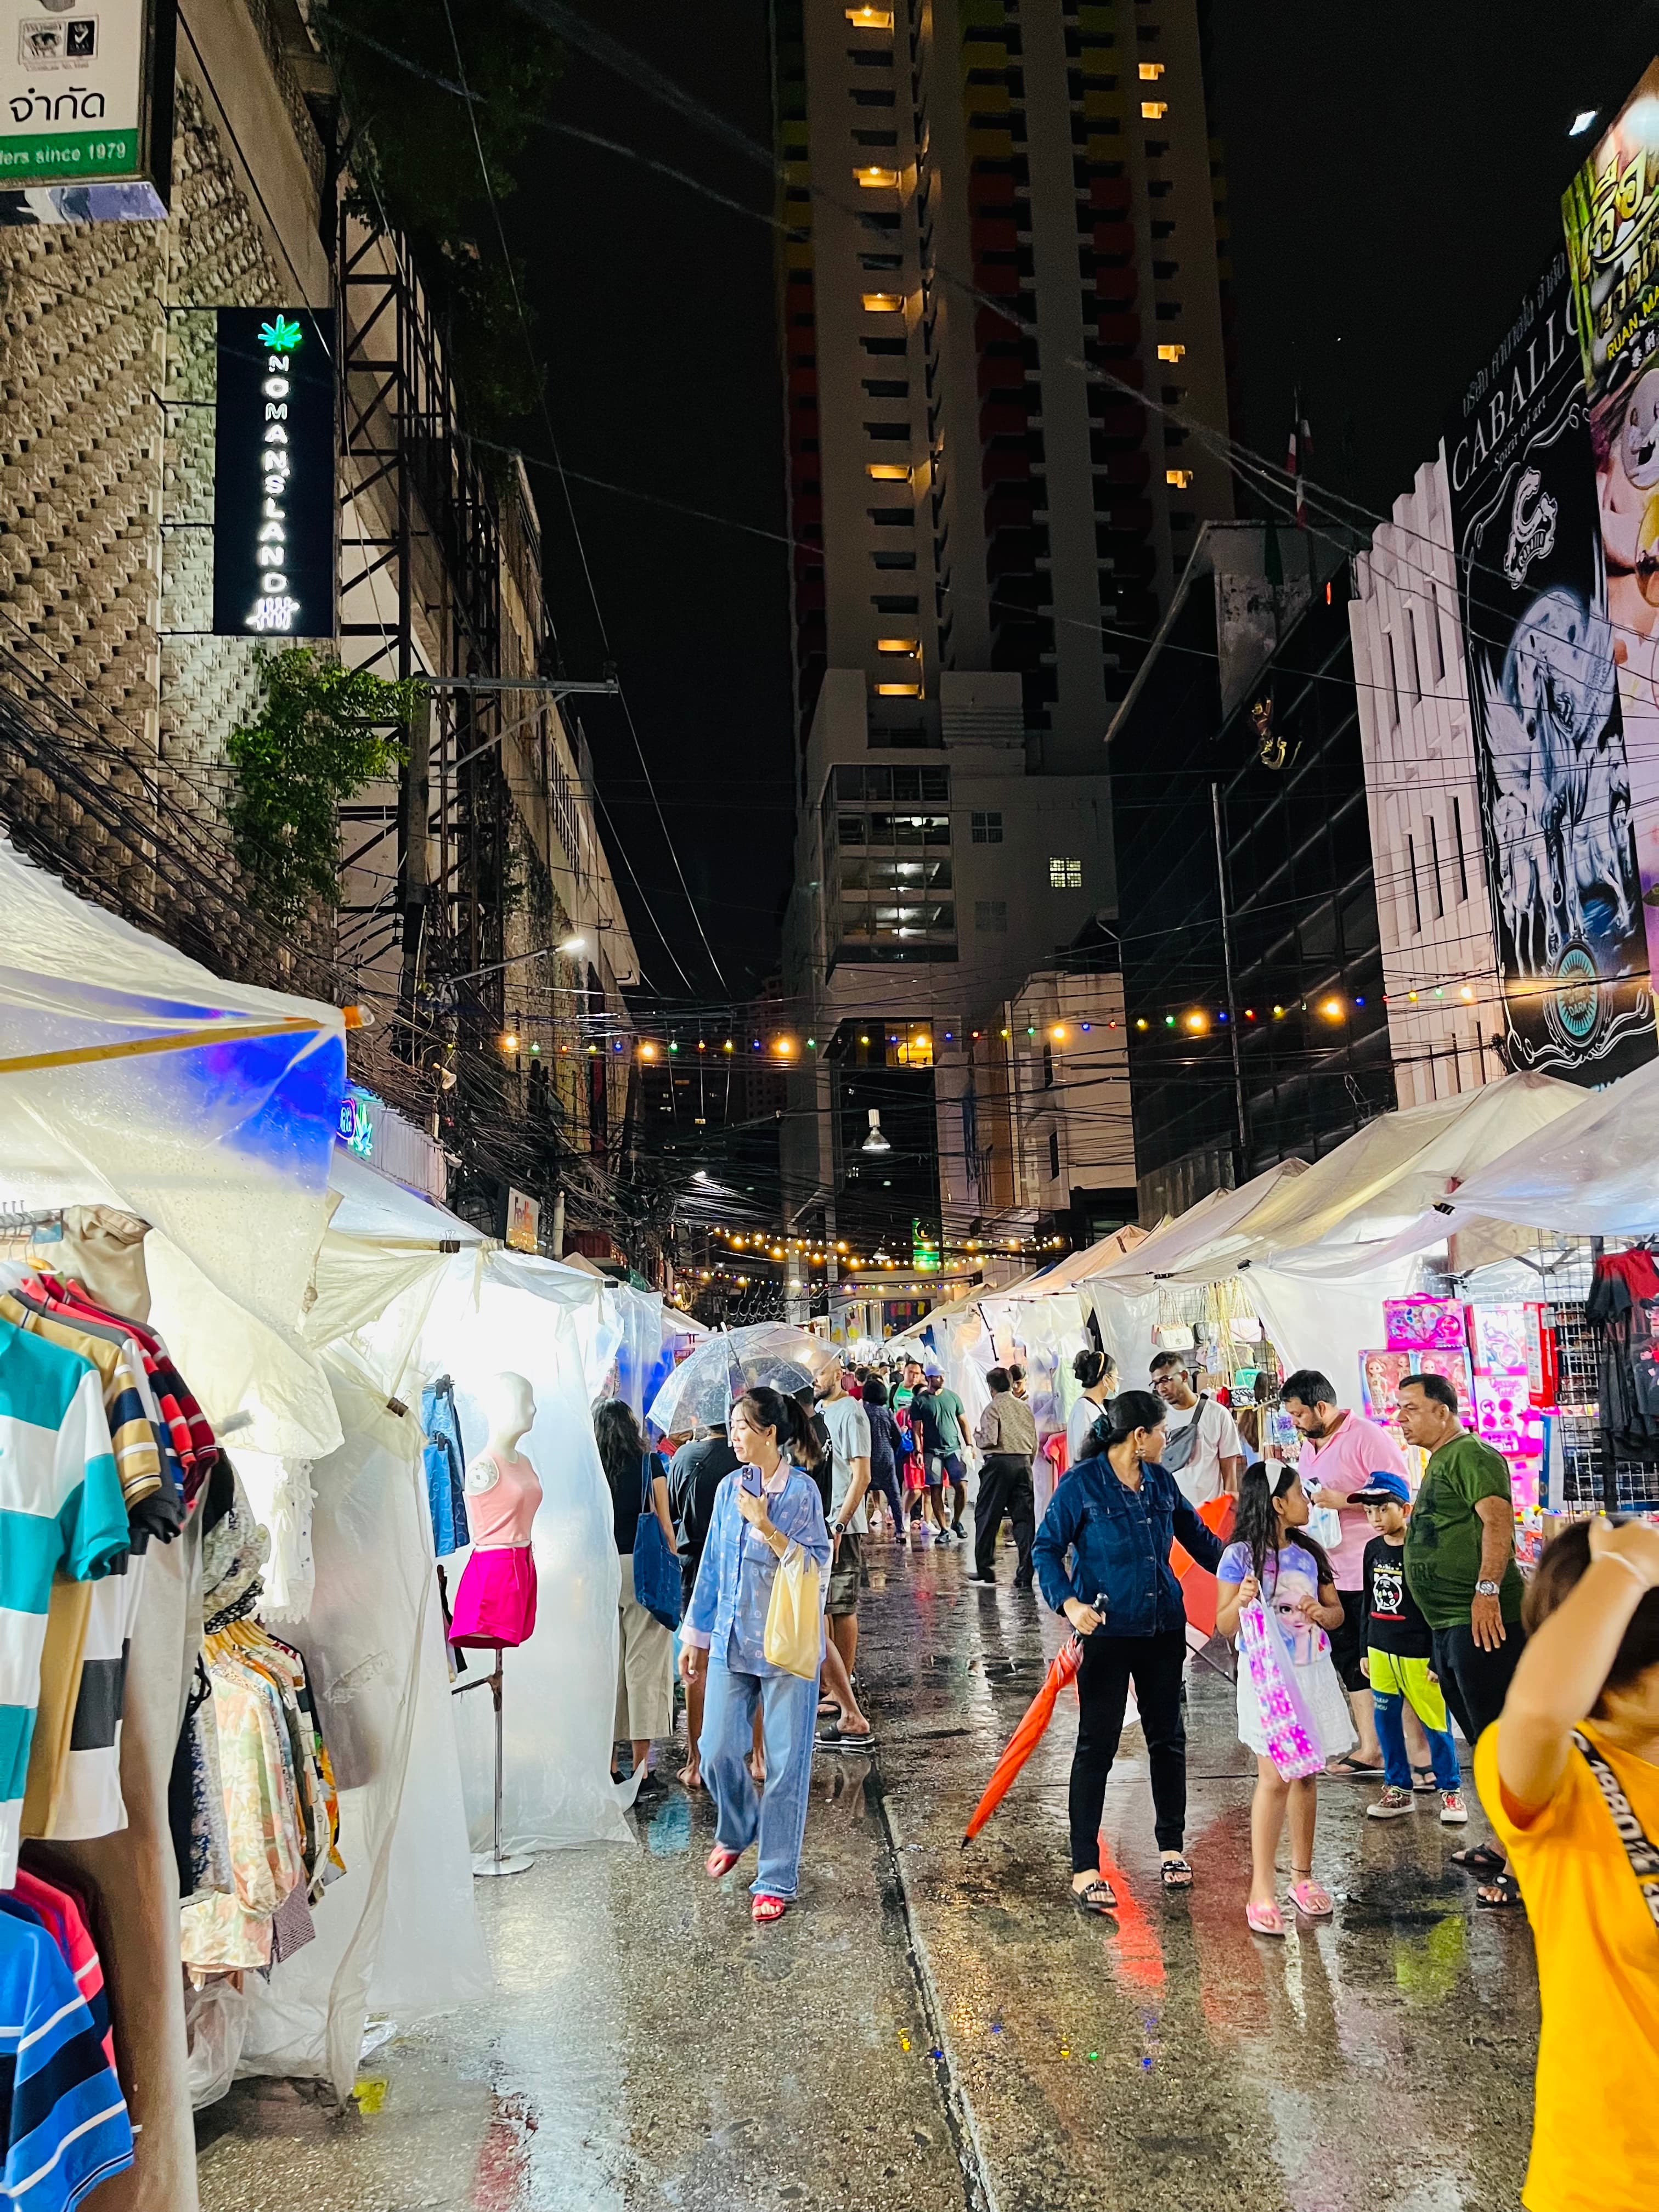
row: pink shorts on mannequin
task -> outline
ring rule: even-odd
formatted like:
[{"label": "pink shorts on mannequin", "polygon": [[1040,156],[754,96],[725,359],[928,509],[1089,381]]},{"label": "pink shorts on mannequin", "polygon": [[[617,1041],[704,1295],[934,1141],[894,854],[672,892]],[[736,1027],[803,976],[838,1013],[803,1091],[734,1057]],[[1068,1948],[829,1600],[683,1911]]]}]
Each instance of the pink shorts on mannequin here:
[{"label": "pink shorts on mannequin", "polygon": [[528,1544],[474,1548],[466,1563],[455,1598],[449,1642],[464,1647],[516,1646],[529,1639],[536,1624],[537,1577],[532,1549]]}]

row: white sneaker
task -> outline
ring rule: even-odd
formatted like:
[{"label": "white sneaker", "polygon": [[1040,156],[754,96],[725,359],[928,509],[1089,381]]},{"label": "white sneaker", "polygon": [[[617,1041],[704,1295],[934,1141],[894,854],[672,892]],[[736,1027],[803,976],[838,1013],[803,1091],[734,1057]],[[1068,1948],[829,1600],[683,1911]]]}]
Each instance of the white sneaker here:
[{"label": "white sneaker", "polygon": [[1465,1799],[1460,1789],[1441,1793],[1441,1806],[1440,1819],[1442,1825],[1455,1826],[1466,1825],[1469,1818]]},{"label": "white sneaker", "polygon": [[1366,1808],[1367,1818],[1382,1820],[1412,1815],[1415,1808],[1414,1796],[1409,1790],[1387,1784],[1378,1799]]}]

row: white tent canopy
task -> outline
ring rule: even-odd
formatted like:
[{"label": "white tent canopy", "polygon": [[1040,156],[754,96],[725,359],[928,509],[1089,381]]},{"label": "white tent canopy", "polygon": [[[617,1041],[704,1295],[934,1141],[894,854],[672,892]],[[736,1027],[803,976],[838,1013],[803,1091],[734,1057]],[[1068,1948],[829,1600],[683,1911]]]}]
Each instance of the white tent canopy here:
[{"label": "white tent canopy", "polygon": [[[1083,1279],[1091,1290],[1103,1285],[1127,1296],[1151,1291],[1158,1280],[1179,1276],[1224,1241],[1281,1182],[1306,1174],[1306,1163],[1293,1159],[1277,1164],[1240,1188],[1214,1189],[1177,1218],[1164,1222],[1143,1242],[1097,1275]],[[1200,1273],[1190,1279],[1206,1279]]]},{"label": "white tent canopy", "polygon": [[1659,1061],[1656,1060],[1598,1092],[1575,1091],[1571,1109],[1531,1132],[1468,1176],[1456,1188],[1451,1216],[1437,1215],[1442,1234],[1480,1218],[1567,1234],[1627,1237],[1659,1235],[1659,1180],[1653,1165],[1659,1158]]}]

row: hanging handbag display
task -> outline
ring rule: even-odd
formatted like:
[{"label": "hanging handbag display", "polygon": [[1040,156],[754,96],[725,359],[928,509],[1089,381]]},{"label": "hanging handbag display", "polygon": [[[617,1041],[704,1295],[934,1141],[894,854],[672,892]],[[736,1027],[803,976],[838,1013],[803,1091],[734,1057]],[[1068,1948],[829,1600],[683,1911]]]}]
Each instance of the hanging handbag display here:
[{"label": "hanging handbag display", "polygon": [[633,1554],[634,1595],[637,1602],[670,1632],[678,1628],[682,1613],[683,1589],[679,1559],[665,1534],[653,1502],[653,1456],[647,1453],[642,1460],[642,1508],[636,1528]]}]

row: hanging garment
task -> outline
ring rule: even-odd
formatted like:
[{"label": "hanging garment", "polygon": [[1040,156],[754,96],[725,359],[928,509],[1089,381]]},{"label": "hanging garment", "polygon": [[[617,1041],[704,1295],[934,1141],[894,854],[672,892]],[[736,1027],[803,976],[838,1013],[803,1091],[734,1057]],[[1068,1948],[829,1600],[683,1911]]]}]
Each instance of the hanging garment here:
[{"label": "hanging garment", "polygon": [[315,1571],[311,1530],[316,1495],[310,1479],[313,1463],[307,1459],[284,1459],[264,1521],[271,1547],[262,1577],[264,1587],[259,1612],[264,1620],[299,1622],[308,1617],[314,1591]]},{"label": "hanging garment", "polygon": [[186,1506],[191,1503],[217,1460],[217,1445],[210,1425],[174,1366],[160,1336],[139,1322],[106,1312],[76,1284],[42,1273],[30,1282],[37,1285],[52,1310],[67,1317],[100,1322],[125,1331],[139,1346],[144,1366],[172,1435],[174,1450],[185,1474],[184,1497]]},{"label": "hanging garment", "polygon": [[57,1571],[77,1581],[96,1580],[126,1556],[129,1533],[125,1504],[111,1445],[98,1371],[81,1357],[0,1321],[0,1513],[4,1515],[9,1540],[0,1550],[0,1887],[9,1886],[15,1872],[52,1583]]},{"label": "hanging garment", "polygon": [[19,1866],[15,1894],[19,1901],[34,1910],[56,1942],[92,2018],[94,2028],[112,2069],[115,2063],[113,2039],[100,1957],[91,1935],[88,1922],[80,1899],[60,1882],[54,1882],[27,1868]]},{"label": "hanging garment", "polygon": [[423,1456],[435,1557],[441,1559],[465,1547],[473,1540],[470,1532],[465,1489],[464,1455],[452,1378],[444,1375],[422,1392],[421,1424],[427,1439]]},{"label": "hanging garment", "polygon": [[105,2180],[132,2163],[132,2133],[124,2098],[86,2004],[62,1955],[45,1926],[0,1913],[0,2119],[3,2120],[4,2166],[0,2171],[0,2200],[36,2212],[69,2212]]},{"label": "hanging garment", "polygon": [[1619,1452],[1644,1461],[1659,1459],[1659,1270],[1650,1252],[1633,1250],[1605,1255],[1597,1261],[1584,1312],[1596,1339],[1601,1420]]},{"label": "hanging garment", "polygon": [[199,1656],[168,1784],[168,1820],[177,1867],[181,1908],[210,1893],[233,1894],[234,1887],[219,1758],[218,1733],[213,1709],[213,1686],[204,1662]]}]

